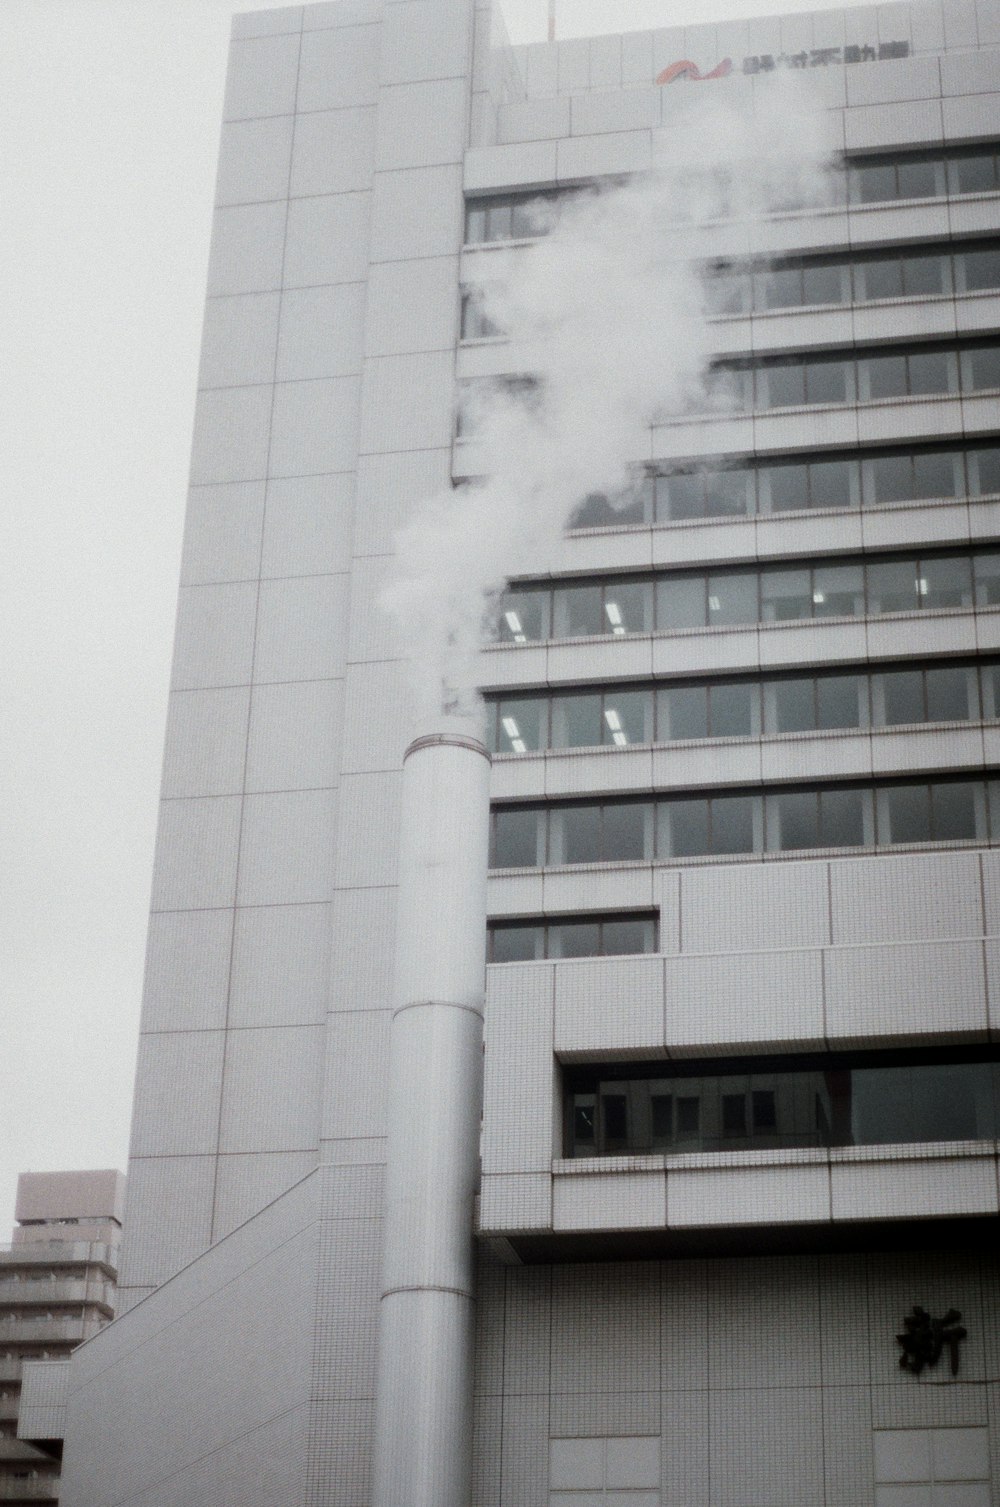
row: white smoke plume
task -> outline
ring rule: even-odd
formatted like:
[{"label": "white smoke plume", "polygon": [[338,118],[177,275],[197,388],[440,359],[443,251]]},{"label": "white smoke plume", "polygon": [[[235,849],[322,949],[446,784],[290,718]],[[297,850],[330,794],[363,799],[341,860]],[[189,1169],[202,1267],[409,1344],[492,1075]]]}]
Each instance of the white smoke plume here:
[{"label": "white smoke plume", "polygon": [[677,84],[676,118],[661,133],[652,170],[615,186],[581,194],[558,212],[547,234],[532,245],[503,252],[497,280],[497,252],[489,255],[489,280],[478,290],[486,315],[510,337],[511,370],[533,379],[530,387],[495,382],[479,389],[464,411],[484,461],[482,481],[448,491],[423,502],[397,536],[395,570],[383,597],[411,662],[416,711],[424,722],[446,712],[475,716],[480,652],[506,581],[524,572],[538,574],[554,562],[565,527],[589,493],[623,494],[651,453],[651,424],[725,402],[709,383],[713,338],[701,265],[719,255],[719,245],[746,246],[745,224],[787,206],[830,202],[833,152],[827,115],[797,80],[785,76],[756,89],[754,110],[742,90],[733,104],[725,87]]}]

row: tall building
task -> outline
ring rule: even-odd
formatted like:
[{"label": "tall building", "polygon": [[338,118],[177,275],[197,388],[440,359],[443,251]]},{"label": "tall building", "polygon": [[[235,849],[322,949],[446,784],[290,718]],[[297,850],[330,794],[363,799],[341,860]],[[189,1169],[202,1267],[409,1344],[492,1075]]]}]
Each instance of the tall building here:
[{"label": "tall building", "polygon": [[[741,403],[653,426],[635,498],[617,514],[592,497],[552,561],[512,583],[482,673],[493,745],[488,989],[475,1304],[472,1502],[481,1507],[662,1503],[678,1507],[979,1507],[998,1500],[996,1001],[1000,960],[1000,557],[995,544],[1000,493],[1000,14],[994,0],[931,0],[510,48],[488,4],[467,0],[336,0],[236,18],[222,143],[133,1128],[122,1279],[129,1311],[74,1355],[66,1380],[65,1506],[366,1504],[374,1498],[377,1318],[384,1289],[382,1224],[395,1220],[406,1183],[384,1201],[387,1124],[406,1125],[406,1102],[386,1103],[403,757],[414,731],[403,712],[408,671],[379,602],[397,528],[417,500],[480,472],[475,435],[454,436],[455,382],[531,376],[460,292],[539,226],[526,202],[642,171],[695,90],[754,100],[763,74],[803,69],[820,92],[846,156],[838,203],[773,213],[739,241],[719,228],[713,346]],[[405,1380],[420,1389],[448,1344],[431,1326]],[[453,1106],[413,1097],[413,1141]]]},{"label": "tall building", "polygon": [[[56,1502],[60,1493],[59,1469],[62,1435],[47,1433],[40,1414],[31,1421],[21,1414],[21,1384],[25,1362],[44,1363],[43,1371],[50,1375],[78,1344],[100,1332],[113,1319],[125,1180],[117,1170],[20,1174],[18,1183],[12,1244],[0,1249],[0,1502]],[[26,1439],[22,1425],[30,1426],[35,1443]]]}]

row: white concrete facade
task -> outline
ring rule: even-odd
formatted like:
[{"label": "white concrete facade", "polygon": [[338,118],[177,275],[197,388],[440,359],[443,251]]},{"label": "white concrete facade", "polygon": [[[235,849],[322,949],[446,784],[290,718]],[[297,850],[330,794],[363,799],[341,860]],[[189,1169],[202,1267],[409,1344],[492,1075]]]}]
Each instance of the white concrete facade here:
[{"label": "white concrete facade", "polygon": [[[717,320],[719,354],[771,372],[787,354],[849,360],[850,402],[753,407],[657,427],[639,461],[661,474],[742,465],[756,500],[742,509],[585,528],[568,535],[553,574],[520,583],[530,593],[576,583],[677,579],[703,584],[705,623],[647,620],[640,632],[495,644],[484,654],[484,692],[537,705],[552,736],[518,755],[498,744],[490,782],[496,822],[523,812],[538,861],[496,864],[487,881],[490,921],[536,950],[488,968],[471,1501],[477,1507],[590,1507],[599,1502],[697,1507],[974,1507],[1000,1502],[996,1131],[899,1137],[740,1141],[570,1144],[567,1106],[591,1081],[701,1082],[705,1105],[726,1073],[849,1073],[864,1063],[994,1067],[999,950],[996,660],[1000,607],[990,585],[1000,488],[984,484],[1000,394],[983,376],[1000,333],[1000,290],[968,270],[1000,237],[1000,178],[972,192],[943,165],[937,190],[778,216],[758,228],[760,258],[886,265],[897,251],[949,259],[946,292],[749,307]],[[388,1124],[386,1105],[404,753],[416,729],[404,717],[406,670],[378,601],[397,527],[415,501],[477,470],[475,440],[454,440],[455,381],[519,371],[504,340],[461,338],[460,287],[497,249],[465,235],[465,206],[642,170],[684,89],[752,90],[761,58],[831,53],[814,72],[851,161],[1000,146],[1000,20],[994,0],[937,0],[507,49],[476,0],[335,0],[236,18],[222,142],[136,1094],[122,1278],[130,1311],[73,1357],[66,1394],[65,1507],[366,1507],[371,1500]],[[560,695],[625,687],[648,698],[646,735],[621,748],[559,742]],[[641,852],[568,862],[569,810],[649,807]],[[854,465],[851,506],[772,507],[768,467],[820,458]],[[913,1307],[961,1313],[960,1369],[900,1370],[896,1336]],[[850,674],[867,710],[855,723],[790,727],[775,710],[789,684]],[[667,733],[673,687],[702,695],[743,686],[749,730],[721,735]],[[745,800],[746,843],[721,853],[684,846],[679,801]],[[872,399],[870,354],[946,351],[946,386]],[[885,496],[871,480],[885,456],[961,456],[961,486]],[[928,667],[959,672],[974,699],[946,717],[919,679],[920,715],[904,721],[891,704]],[[856,841],[785,841],[809,798],[822,824],[825,792],[849,794]],[[561,927],[648,925],[646,951],[572,958]],[[713,585],[753,570],[755,611],[712,624]],[[860,574],[849,610],[817,615],[829,563]],[[731,78],[656,86],[661,70],[686,58],[706,72],[730,56]],[[871,563],[909,562],[917,598],[903,606]],[[807,571],[807,585],[776,584],[776,571]]]}]

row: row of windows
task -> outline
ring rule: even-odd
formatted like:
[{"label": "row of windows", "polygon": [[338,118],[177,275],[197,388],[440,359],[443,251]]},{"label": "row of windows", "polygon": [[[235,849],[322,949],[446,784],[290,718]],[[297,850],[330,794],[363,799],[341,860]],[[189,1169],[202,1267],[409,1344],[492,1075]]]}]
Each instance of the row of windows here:
[{"label": "row of windows", "polygon": [[642,1069],[587,1068],[567,1072],[565,1102],[565,1155],[571,1157],[652,1153],[712,1152],[747,1149],[810,1148],[993,1139],[1000,1128],[1000,1063],[979,1060],[887,1063],[860,1055],[854,1058],[786,1059],[722,1069],[713,1062],[691,1063],[681,1072],[658,1063]]},{"label": "row of windows", "polygon": [[720,517],[753,516],[816,509],[845,510],[935,499],[977,497],[1000,493],[1000,447],[983,445],[957,449],[926,447],[812,456],[809,460],[779,460],[707,463],[697,468],[645,476],[632,490],[612,499],[602,493],[589,496],[574,515],[572,527],[627,526]]},{"label": "row of windows", "polygon": [[[834,175],[835,192],[841,184],[841,199],[856,204],[942,197],[949,194],[991,193],[1000,188],[1000,150],[993,144],[976,147],[959,147],[937,151],[902,152],[846,161],[844,175]],[[546,234],[556,221],[562,205],[578,196],[582,190],[575,188],[543,192],[524,192],[467,201],[465,244],[479,244],[531,238]]]},{"label": "row of windows", "polygon": [[814,258],[797,258],[755,269],[720,269],[706,284],[712,313],[735,314],[801,307],[979,292],[1000,288],[1000,247],[995,243],[978,243],[946,250],[935,248],[912,248],[858,257],[858,253]]},{"label": "row of windows", "polygon": [[491,867],[495,869],[659,860],[842,847],[884,848],[902,844],[954,841],[1000,842],[1000,781],[969,778],[824,786],[819,788],[783,787],[750,793],[700,794],[496,808],[491,817]]},{"label": "row of windows", "polygon": [[990,342],[958,346],[926,345],[843,354],[784,356],[753,363],[719,363],[714,369],[709,387],[719,402],[741,411],[820,405],[875,402],[919,396],[952,395],[1000,388],[1000,343]]},{"label": "row of windows", "polygon": [[1000,663],[948,663],[919,667],[909,666],[870,672],[859,670],[764,678],[719,680],[699,684],[623,685],[550,694],[507,696],[487,702],[487,736],[493,753],[509,754],[608,745],[620,747],[712,738],[746,738],[816,731],[858,729],[997,718],[1000,714]]},{"label": "row of windows", "polygon": [[642,913],[616,913],[607,917],[588,915],[584,918],[549,921],[506,923],[492,923],[488,932],[487,961],[496,963],[517,961],[611,956],[654,953],[657,948],[656,917]]},{"label": "row of windows", "polygon": [[[1000,344],[996,340],[955,345],[928,344],[853,352],[773,357],[757,361],[721,362],[713,367],[706,384],[707,396],[698,400],[697,411],[726,412],[744,412],[889,401],[924,396],[944,396],[1000,390]],[[476,380],[461,383],[456,414],[456,437],[476,437],[481,397],[503,391],[510,399],[530,407],[538,399],[539,387],[531,376]]]},{"label": "row of windows", "polygon": [[[994,243],[978,243],[949,251],[935,248],[912,248],[862,257],[847,253],[835,256],[796,258],[758,268],[719,267],[706,280],[706,298],[710,313],[732,315],[792,308],[989,291],[1000,288],[1000,247]],[[493,338],[505,333],[487,314],[483,292],[474,289],[464,292],[461,305],[461,339],[466,340]]]},{"label": "row of windows", "polygon": [[611,636],[760,623],[1000,605],[1000,553],[985,551],[940,552],[898,557],[829,559],[822,562],[702,571],[664,572],[652,577],[613,577],[598,581],[510,587],[501,598],[497,631],[501,641],[511,643],[607,635]]}]

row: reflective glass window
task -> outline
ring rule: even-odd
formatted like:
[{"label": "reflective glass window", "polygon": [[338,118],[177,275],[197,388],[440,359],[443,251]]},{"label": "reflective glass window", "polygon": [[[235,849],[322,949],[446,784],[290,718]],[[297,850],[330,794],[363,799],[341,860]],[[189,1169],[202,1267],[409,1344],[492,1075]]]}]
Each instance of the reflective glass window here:
[{"label": "reflective glass window", "polygon": [[772,308],[791,307],[800,305],[802,301],[802,275],[800,268],[775,268],[759,276],[764,296],[762,307]]},{"label": "reflective glass window", "polygon": [[522,591],[510,590],[503,595],[499,617],[499,636],[502,641],[518,643],[543,640],[549,638],[549,594],[545,591]]},{"label": "reflective glass window", "polygon": [[553,634],[558,638],[593,636],[606,632],[604,614],[602,610],[602,588],[598,585],[583,585],[579,586],[562,586],[555,589],[553,604]]},{"label": "reflective glass window", "polygon": [[876,614],[915,610],[920,604],[918,589],[916,563],[910,561],[874,561],[869,563],[867,569],[868,602],[869,612]]},{"label": "reflective glass window", "polygon": [[811,404],[836,404],[845,402],[853,394],[850,390],[849,373],[852,369],[852,364],[842,360],[807,363],[806,368],[806,401]]},{"label": "reflective glass window", "polygon": [[670,475],[657,478],[657,517],[661,519],[680,520],[704,517],[705,510],[704,473]]},{"label": "reflective glass window", "polygon": [[944,393],[953,390],[955,385],[951,379],[951,374],[954,367],[954,360],[951,353],[936,351],[912,353],[908,358],[908,392],[913,395],[926,395]]},{"label": "reflective glass window", "polygon": [[665,841],[662,836],[658,846],[659,856],[684,857],[703,855],[709,852],[708,827],[708,801],[702,798],[672,800],[661,808],[661,825],[665,819],[669,834]]},{"label": "reflective glass window", "polygon": [[601,810],[598,805],[556,808],[550,813],[551,839],[550,860],[557,864],[580,864],[600,861],[602,856],[601,841]]},{"label": "reflective glass window", "polygon": [[960,156],[949,164],[952,191],[960,193],[980,193],[995,191],[997,184],[995,156],[991,152],[983,153],[971,152]]},{"label": "reflective glass window", "polygon": [[914,485],[912,459],[906,455],[887,455],[874,458],[869,463],[874,495],[872,500],[878,503],[888,503],[909,500],[914,496]]},{"label": "reflective glass window", "polygon": [[477,244],[483,242],[486,238],[486,227],[487,219],[485,206],[470,206],[467,211],[466,220],[466,234],[465,238],[467,244]]},{"label": "reflective glass window", "polygon": [[713,627],[722,625],[751,623],[756,621],[758,615],[757,592],[757,577],[755,572],[735,573],[710,575],[708,579],[708,624]]},{"label": "reflective glass window", "polygon": [[493,850],[490,865],[495,868],[522,867],[535,867],[540,861],[538,837],[540,821],[540,813],[534,810],[500,810],[494,812],[493,825]]},{"label": "reflective glass window", "polygon": [[972,589],[970,560],[966,557],[951,557],[935,558],[931,557],[920,561],[919,591],[922,605],[929,609],[941,609],[972,606]]},{"label": "reflective glass window", "polygon": [[851,198],[856,202],[868,203],[891,200],[896,197],[897,190],[895,169],[891,164],[873,163],[871,164],[853,164],[850,169]]},{"label": "reflective glass window", "polygon": [[711,851],[718,855],[754,852],[753,815],[755,798],[750,796],[718,796],[711,799]]},{"label": "reflective glass window", "polygon": [[763,368],[758,374],[758,400],[763,406],[776,407],[801,406],[806,402],[805,367],[800,363],[783,366],[774,365]]},{"label": "reflective glass window", "polygon": [[807,569],[779,571],[764,571],[761,576],[762,617],[764,621],[777,621],[810,618],[812,614],[811,572]]},{"label": "reflective glass window", "polygon": [[489,241],[509,239],[511,235],[511,204],[498,201],[487,206],[486,214],[487,218],[486,239]]},{"label": "reflective glass window", "polygon": [[819,801],[816,791],[783,791],[770,794],[767,799],[769,847],[775,850],[787,850],[819,847]]},{"label": "reflective glass window", "polygon": [[935,197],[943,191],[943,182],[939,181],[938,163],[931,159],[923,159],[915,157],[901,159],[897,166],[899,198],[910,199]]},{"label": "reflective glass window", "polygon": [[592,747],[600,745],[603,740],[603,725],[601,697],[598,693],[563,694],[552,700],[552,747],[557,748]]},{"label": "reflective glass window", "polygon": [[606,920],[603,924],[603,952],[607,956],[649,953],[655,950],[655,924],[652,917],[645,918]]},{"label": "reflective glass window", "polygon": [[652,584],[648,581],[619,580],[605,587],[602,632],[616,635],[649,631],[652,626]]},{"label": "reflective glass window", "polygon": [[902,257],[903,289],[906,296],[932,296],[940,294],[945,291],[946,270],[950,266],[943,255],[929,255],[927,256],[906,256]]},{"label": "reflective glass window", "polygon": [[856,505],[852,492],[851,480],[854,463],[847,461],[814,462],[809,468],[810,494],[810,505],[817,508],[847,508]]},{"label": "reflective glass window", "polygon": [[970,466],[970,494],[975,495],[984,495],[1000,493],[1000,448],[989,447],[976,450],[972,454]]},{"label": "reflective glass window", "polygon": [[883,792],[888,818],[888,833],[880,832],[880,841],[893,844],[926,842],[932,839],[929,791],[927,787],[922,785],[888,786]]},{"label": "reflective glass window", "polygon": [[815,711],[814,682],[810,677],[775,681],[772,690],[774,709],[774,726],[772,730],[780,734],[812,730],[815,726]]},{"label": "reflective glass window", "polygon": [[923,680],[920,670],[891,671],[877,677],[882,689],[885,723],[890,726],[919,723],[924,720]]},{"label": "reflective glass window", "polygon": [[898,257],[890,259],[875,259],[859,265],[861,296],[867,300],[889,299],[901,296],[903,292],[903,283],[902,268]]},{"label": "reflective glass window", "polygon": [[936,840],[958,840],[975,839],[977,835],[976,827],[975,792],[971,783],[941,782],[931,786],[931,801],[933,833]]},{"label": "reflective glass window", "polygon": [[705,473],[705,516],[742,516],[753,512],[753,472],[744,468]]},{"label": "reflective glass window", "polygon": [[592,957],[598,955],[600,950],[600,928],[597,922],[568,922],[549,925],[548,945],[548,957],[555,958]]},{"label": "reflective glass window", "polygon": [[973,390],[986,390],[1000,388],[1000,346],[978,348],[965,353],[968,371],[967,386]]},{"label": "reflective glass window", "polygon": [[706,686],[678,686],[659,691],[659,709],[658,736],[664,740],[702,739],[708,737],[708,691]]},{"label": "reflective glass window", "polygon": [[652,693],[648,691],[630,691],[622,689],[612,693],[606,693],[604,697],[603,716],[603,741],[618,746],[652,743]]},{"label": "reflective glass window", "polygon": [[546,704],[543,698],[507,699],[497,704],[494,745],[495,751],[501,753],[521,753],[538,750],[546,746],[547,741],[545,724]]},{"label": "reflective glass window", "polygon": [[[978,713],[978,700],[975,689],[975,680],[966,667],[945,666],[930,668],[925,672],[927,715],[929,721],[963,721]],[[974,703],[970,709],[970,693]]]},{"label": "reflective glass window", "polygon": [[656,588],[656,626],[662,630],[696,628],[706,626],[706,582],[704,577],[699,575],[684,575],[658,580]]},{"label": "reflective glass window", "polygon": [[864,568],[860,561],[854,564],[817,566],[813,574],[812,592],[813,612],[816,617],[851,616],[863,615],[865,610],[864,593]]},{"label": "reflective glass window", "polygon": [[822,790],[819,796],[819,840],[821,846],[861,846],[865,843],[864,824],[864,808],[870,796],[862,789]]},{"label": "reflective glass window", "polygon": [[801,510],[809,507],[809,466],[802,464],[773,466],[769,471],[770,493],[772,511]]},{"label": "reflective glass window", "polygon": [[965,252],[962,257],[962,264],[964,268],[964,288],[968,292],[1000,288],[1000,248],[993,247],[987,250]]},{"label": "reflective glass window", "polygon": [[914,495],[919,498],[954,497],[962,491],[961,477],[961,454],[949,452],[926,452],[915,454],[913,458],[914,476]]},{"label": "reflective glass window", "polygon": [[984,553],[975,556],[973,561],[975,574],[975,599],[977,607],[1000,606],[1000,554]]},{"label": "reflective glass window", "polygon": [[845,267],[833,264],[814,264],[803,267],[803,300],[806,305],[819,305],[841,303],[845,296]]},{"label": "reflective glass window", "polygon": [[491,961],[498,963],[532,960],[539,959],[544,956],[544,928],[540,926],[521,926],[501,927],[492,928],[490,955]]},{"label": "reflective glass window", "polygon": [[902,355],[887,355],[864,358],[861,363],[861,371],[867,375],[867,393],[862,389],[862,397],[868,396],[872,401],[903,396],[907,393],[906,357]]},{"label": "reflective glass window", "polygon": [[652,807],[645,803],[609,803],[603,807],[603,825],[602,856],[605,861],[632,861],[652,857]]},{"label": "reflective glass window", "polygon": [[816,682],[816,727],[825,730],[850,729],[865,725],[862,709],[865,699],[866,683],[863,677],[855,675],[820,676]]},{"label": "reflective glass window", "polygon": [[752,712],[755,688],[748,684],[712,685],[709,690],[710,712],[710,729],[712,737],[749,737],[752,732]]}]

